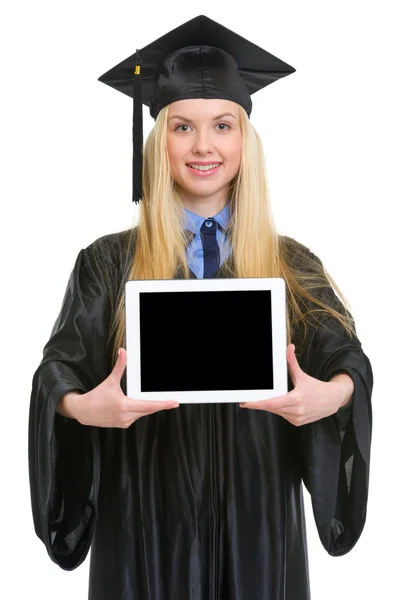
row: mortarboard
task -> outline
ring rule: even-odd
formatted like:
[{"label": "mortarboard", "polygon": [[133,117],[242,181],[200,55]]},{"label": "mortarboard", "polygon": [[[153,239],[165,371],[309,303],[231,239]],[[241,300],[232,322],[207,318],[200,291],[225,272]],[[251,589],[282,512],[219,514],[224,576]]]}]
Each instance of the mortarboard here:
[{"label": "mortarboard", "polygon": [[250,117],[252,108],[251,95],[278,79],[295,72],[294,68],[241,36],[205,16],[200,15],[167,33],[121,62],[98,78],[98,80],[133,98],[133,201],[139,204],[142,194],[142,162],[143,142],[142,103],[149,107],[151,116],[155,119],[162,108],[176,100],[192,98],[228,99],[240,104]]}]

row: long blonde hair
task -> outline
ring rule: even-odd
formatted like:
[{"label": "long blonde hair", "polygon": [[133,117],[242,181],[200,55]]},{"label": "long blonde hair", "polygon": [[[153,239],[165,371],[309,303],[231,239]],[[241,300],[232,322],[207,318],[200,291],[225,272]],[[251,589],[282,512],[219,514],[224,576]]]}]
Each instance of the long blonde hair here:
[{"label": "long blonde hair", "polygon": [[[279,234],[276,228],[269,197],[263,148],[260,138],[243,108],[239,105],[240,123],[242,134],[242,154],[239,172],[229,185],[230,209],[230,221],[226,230],[232,249],[232,261],[228,260],[222,265],[223,272],[230,277],[283,277],[286,284],[287,318],[287,344],[291,343],[296,327],[301,326],[306,340],[307,325],[324,322],[314,316],[320,313],[326,318],[330,316],[339,322],[350,337],[356,336],[353,319],[346,307],[347,303],[341,292],[318,258],[303,245],[291,238]],[[169,105],[159,112],[154,126],[147,138],[143,153],[143,195],[139,207],[138,224],[127,230],[127,256],[122,271],[122,280],[114,306],[109,336],[113,352],[111,361],[116,362],[119,347],[125,347],[124,282],[133,279],[173,279],[175,273],[180,272],[183,278],[189,278],[186,251],[188,240],[185,232],[183,205],[171,173],[166,141]],[[337,291],[342,303],[329,291],[330,285]]]}]

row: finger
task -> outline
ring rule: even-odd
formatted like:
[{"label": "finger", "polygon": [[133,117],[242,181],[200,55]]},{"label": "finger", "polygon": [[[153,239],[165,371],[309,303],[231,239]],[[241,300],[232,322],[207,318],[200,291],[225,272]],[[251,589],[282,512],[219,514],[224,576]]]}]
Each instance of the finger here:
[{"label": "finger", "polygon": [[295,344],[290,344],[287,348],[287,358],[288,366],[290,374],[294,387],[296,386],[300,379],[304,374],[304,373],[299,365],[298,361],[295,354]]},{"label": "finger", "polygon": [[128,412],[136,413],[140,412],[145,413],[154,412],[167,409],[179,407],[179,403],[173,400],[161,401],[143,400],[139,400],[128,398],[126,408]]},{"label": "finger", "polygon": [[112,373],[117,379],[120,382],[121,379],[125,370],[127,363],[127,353],[125,349],[120,347],[119,351],[119,355],[117,360],[113,368]]},{"label": "finger", "polygon": [[160,409],[156,410],[139,412],[134,412],[128,413],[127,412],[126,417],[128,420],[129,426],[134,422],[142,418],[143,417],[150,416],[153,414],[157,414],[158,412],[162,412],[167,409]]},{"label": "finger", "polygon": [[166,410],[172,410],[176,408],[174,407],[157,407],[159,408],[150,409],[146,409],[142,411],[134,411],[126,413],[127,414],[127,418],[131,420],[132,422],[142,417],[158,413],[158,412],[162,412]]},{"label": "finger", "polygon": [[150,411],[136,412],[132,412],[127,414],[128,419],[126,423],[126,427],[130,427],[132,424],[138,420],[143,417],[149,416],[156,413],[166,409],[162,408],[158,408],[160,409]]},{"label": "finger", "polygon": [[292,391],[284,395],[269,399],[252,402],[241,403],[240,406],[244,408],[251,408],[255,409],[273,411],[277,411],[285,408],[290,409],[294,404],[294,394],[292,389]]}]

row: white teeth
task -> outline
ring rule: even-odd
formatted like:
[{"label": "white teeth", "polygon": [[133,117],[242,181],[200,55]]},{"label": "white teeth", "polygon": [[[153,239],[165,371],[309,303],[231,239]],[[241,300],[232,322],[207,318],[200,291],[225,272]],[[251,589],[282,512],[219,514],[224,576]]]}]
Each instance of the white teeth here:
[{"label": "white teeth", "polygon": [[198,170],[205,171],[211,170],[219,166],[221,164],[219,163],[215,164],[209,165],[188,165],[191,167]]}]

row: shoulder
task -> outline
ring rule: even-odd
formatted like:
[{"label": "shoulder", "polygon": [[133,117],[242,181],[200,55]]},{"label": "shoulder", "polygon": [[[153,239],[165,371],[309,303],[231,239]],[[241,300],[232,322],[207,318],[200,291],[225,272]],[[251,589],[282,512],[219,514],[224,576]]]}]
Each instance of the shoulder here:
[{"label": "shoulder", "polygon": [[284,261],[291,271],[290,277],[292,286],[292,290],[300,305],[307,307],[309,311],[326,311],[326,318],[334,316],[334,310],[348,320],[353,321],[352,317],[345,299],[335,282],[328,272],[320,258],[305,245],[290,237],[281,236],[280,247]]},{"label": "shoulder", "polygon": [[102,266],[112,267],[118,269],[123,264],[131,258],[134,250],[136,238],[136,227],[117,232],[104,235],[96,239],[84,249],[85,258],[87,262],[93,262]]},{"label": "shoulder", "polygon": [[291,237],[280,235],[279,238],[279,249],[286,263],[295,271],[323,273],[323,264],[319,257],[315,254],[305,245]]},{"label": "shoulder", "polygon": [[130,266],[133,258],[133,254],[135,246],[136,228],[105,235],[98,238],[81,250],[77,260],[80,278],[90,285],[105,292],[109,297],[115,300]]}]

